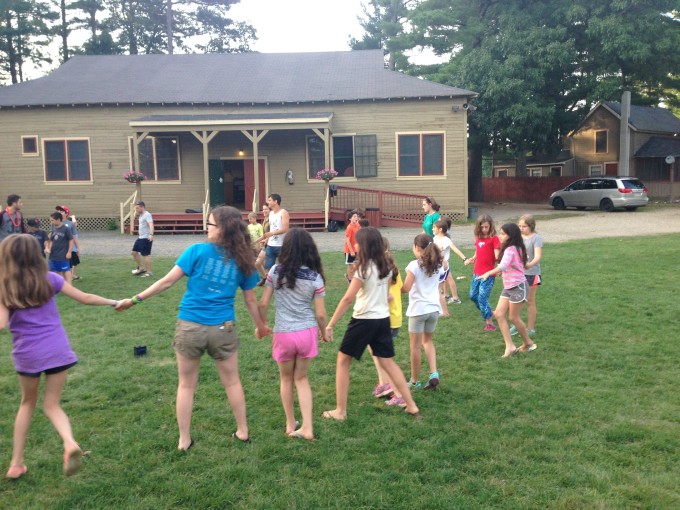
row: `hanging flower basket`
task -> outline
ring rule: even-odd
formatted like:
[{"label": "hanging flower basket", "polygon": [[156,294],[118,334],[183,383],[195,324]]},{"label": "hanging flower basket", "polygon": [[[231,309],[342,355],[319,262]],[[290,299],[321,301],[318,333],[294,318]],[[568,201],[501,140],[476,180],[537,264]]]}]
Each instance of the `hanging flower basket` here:
[{"label": "hanging flower basket", "polygon": [[139,183],[145,180],[147,180],[146,179],[145,175],[140,172],[136,172],[132,170],[123,174],[123,178],[128,182],[133,183]]},{"label": "hanging flower basket", "polygon": [[319,171],[318,171],[316,175],[316,179],[325,181],[327,182],[338,176],[338,172],[331,168],[325,168]]}]

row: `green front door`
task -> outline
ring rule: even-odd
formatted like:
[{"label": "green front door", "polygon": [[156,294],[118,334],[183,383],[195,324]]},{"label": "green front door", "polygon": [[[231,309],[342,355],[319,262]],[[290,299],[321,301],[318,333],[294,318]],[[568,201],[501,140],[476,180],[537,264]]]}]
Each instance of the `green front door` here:
[{"label": "green front door", "polygon": [[225,203],[224,186],[224,174],[223,165],[221,160],[209,160],[209,177],[210,199],[210,206],[214,207]]}]

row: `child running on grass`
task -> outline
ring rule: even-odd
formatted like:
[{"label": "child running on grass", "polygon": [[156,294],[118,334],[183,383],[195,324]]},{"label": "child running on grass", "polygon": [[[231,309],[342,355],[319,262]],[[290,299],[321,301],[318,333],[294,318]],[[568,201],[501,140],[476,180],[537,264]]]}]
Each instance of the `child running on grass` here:
[{"label": "child running on grass", "polygon": [[[533,352],[537,347],[529,337],[525,323],[521,319],[521,311],[528,294],[527,281],[524,275],[524,270],[527,259],[525,248],[519,227],[513,223],[506,223],[501,227],[499,236],[501,243],[501,249],[498,266],[477,277],[480,281],[502,273],[503,289],[494,314],[501,330],[505,344],[505,351],[502,357],[507,358],[519,352]],[[509,312],[509,320],[515,325],[524,342],[519,349],[514,345],[506,316]]]},{"label": "child running on grass", "polygon": [[[276,316],[273,331],[272,356],[278,365],[280,373],[280,394],[286,418],[286,433],[290,438],[310,440],[314,439],[312,420],[312,393],[307,374],[311,360],[318,355],[318,336],[325,333],[327,317],[324,301],[325,285],[322,264],[317,248],[310,234],[301,228],[291,228],[284,238],[278,264],[270,269],[259,306],[261,319],[265,323],[272,294],[275,300]],[[297,429],[294,407],[294,386],[297,392],[302,421],[302,425]]]},{"label": "child running on grass", "polygon": [[117,301],[85,293],[74,287],[57,274],[49,272],[39,242],[29,234],[15,234],[7,237],[0,245],[0,330],[7,326],[12,336],[13,345],[12,358],[18,375],[22,393],[21,403],[14,424],[13,453],[6,479],[17,479],[27,473],[24,457],[24,450],[32,416],[37,405],[41,373],[46,373],[43,395],[43,406],[45,413],[61,437],[64,450],[63,471],[67,476],[75,474],[82,466],[82,451],[74,438],[69,419],[60,405],[62,390],[67,378],[68,370],[77,363],[77,357],[70,347],[69,340],[61,322],[54,295],[60,292],[81,303],[89,305],[116,306]]},{"label": "child running on grass", "polygon": [[345,232],[344,254],[346,269],[346,277],[348,284],[350,283],[354,273],[354,264],[356,257],[355,249],[354,247],[356,243],[355,237],[357,232],[362,228],[359,224],[360,217],[356,210],[352,210],[347,215],[348,223]]},{"label": "child running on grass", "polygon": [[396,391],[400,392],[406,402],[405,412],[419,418],[419,410],[411,395],[402,371],[394,360],[394,347],[391,339],[388,297],[391,273],[389,263],[386,255],[382,235],[375,227],[367,227],[358,231],[356,235],[357,270],[345,294],[341,299],[326,328],[328,341],[333,339],[333,328],[344,315],[356,298],[353,313],[338,353],[336,368],[336,409],[323,412],[322,417],[341,421],[347,418],[347,403],[350,379],[349,372],[352,358],[360,359],[366,347],[370,346],[380,365],[385,371]]},{"label": "child running on grass", "polygon": [[[542,282],[540,262],[542,255],[543,241],[541,235],[535,232],[536,224],[534,217],[530,214],[526,214],[521,216],[518,223],[526,249],[527,257],[527,262],[525,266],[525,276],[527,279],[529,290],[527,305],[527,327],[529,336],[533,338],[536,334],[536,318],[537,314],[536,301],[536,294],[538,287]],[[519,333],[514,325],[509,329],[513,337]]]},{"label": "child running on grass", "polygon": [[[435,235],[433,241],[440,248],[444,262],[440,270],[439,277],[440,302],[443,316],[449,316],[447,304],[461,304],[461,300],[458,296],[457,288],[455,282],[451,273],[449,264],[451,251],[455,252],[463,261],[468,260],[465,256],[453,243],[447,233],[450,228],[451,220],[448,218],[438,220],[433,227]],[[451,294],[450,298],[446,301],[446,285],[448,284]]]},{"label": "child running on grass", "polygon": [[441,310],[439,288],[439,271],[442,264],[441,252],[430,236],[426,234],[420,234],[415,237],[412,249],[416,260],[411,261],[406,268],[406,276],[401,292],[409,292],[409,304],[406,312],[409,319],[411,376],[408,386],[419,390],[422,386],[419,380],[421,360],[421,348],[424,349],[430,372],[429,380],[424,389],[433,390],[440,384],[436,361],[436,352],[433,340],[433,335]]},{"label": "child running on grass", "polygon": [[496,232],[492,218],[487,214],[483,214],[478,217],[474,227],[475,245],[475,255],[464,262],[465,265],[474,264],[473,275],[470,285],[469,297],[480,311],[485,322],[484,331],[496,331],[496,326],[492,323],[493,312],[489,300],[495,281],[495,276],[490,276],[483,280],[477,277],[493,269],[500,252],[500,242]]}]

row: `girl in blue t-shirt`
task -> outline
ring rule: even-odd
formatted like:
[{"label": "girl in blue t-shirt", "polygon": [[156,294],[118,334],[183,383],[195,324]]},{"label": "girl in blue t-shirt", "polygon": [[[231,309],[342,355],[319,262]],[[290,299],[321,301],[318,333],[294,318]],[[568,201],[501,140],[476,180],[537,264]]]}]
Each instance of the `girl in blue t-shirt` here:
[{"label": "girl in blue t-shirt", "polygon": [[236,430],[231,436],[243,442],[250,442],[247,422],[245,397],[238,372],[238,350],[240,343],[235,326],[234,301],[237,290],[241,288],[246,306],[257,327],[260,337],[268,335],[271,331],[260,317],[254,289],[259,279],[254,266],[249,234],[238,210],[232,207],[223,206],[212,209],[208,221],[208,243],[193,244],[183,252],[172,269],[162,278],[145,290],[132,298],[120,302],[116,309],[122,311],[168,289],[184,276],[188,277],[186,291],[180,304],[173,346],[176,352],[179,380],[176,407],[179,435],[178,450],[187,451],[194,443],[190,431],[194,394],[198,381],[200,358],[206,350],[214,360],[236,422]]}]

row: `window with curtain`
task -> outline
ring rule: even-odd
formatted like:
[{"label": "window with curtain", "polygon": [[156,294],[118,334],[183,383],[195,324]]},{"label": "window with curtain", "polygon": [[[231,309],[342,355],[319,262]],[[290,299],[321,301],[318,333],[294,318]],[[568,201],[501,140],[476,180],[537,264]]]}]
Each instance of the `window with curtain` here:
[{"label": "window with curtain", "polygon": [[[361,178],[377,176],[377,139],[375,135],[339,135],[331,137],[332,151],[332,168],[338,172],[338,178],[347,177],[354,177]],[[325,148],[322,139],[317,136],[308,136],[307,144],[308,175],[310,179],[316,178],[317,172],[325,167]]]}]

